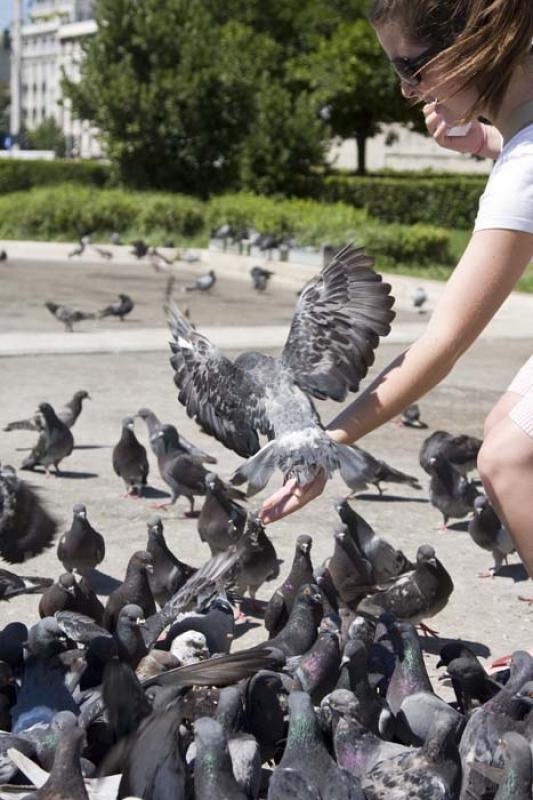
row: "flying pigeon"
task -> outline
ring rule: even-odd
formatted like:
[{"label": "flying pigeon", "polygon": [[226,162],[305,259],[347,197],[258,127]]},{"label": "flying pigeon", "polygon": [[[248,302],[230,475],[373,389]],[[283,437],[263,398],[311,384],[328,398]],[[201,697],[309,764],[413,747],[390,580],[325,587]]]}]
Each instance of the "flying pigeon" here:
[{"label": "flying pigeon", "polygon": [[[174,381],[179,391],[178,398],[190,416],[226,446],[248,460],[236,470],[231,481],[238,485],[248,482],[247,493],[251,496],[265,487],[276,467],[280,468],[286,480],[294,477],[299,485],[306,485],[322,471],[329,477],[337,468],[349,486],[364,467],[364,460],[355,450],[333,441],[325,432],[312,398],[344,401],[349,391],[355,392],[373,361],[380,337],[389,333],[394,313],[390,288],[372,268],[373,260],[360,248],[346,246],[304,289],[298,302],[287,341],[280,356],[276,358],[256,352],[244,352],[232,362],[202,334],[195,331],[175,305],[169,311],[169,323],[173,338],[171,363],[175,372]],[[267,436],[270,441],[261,448],[259,434]]]}]

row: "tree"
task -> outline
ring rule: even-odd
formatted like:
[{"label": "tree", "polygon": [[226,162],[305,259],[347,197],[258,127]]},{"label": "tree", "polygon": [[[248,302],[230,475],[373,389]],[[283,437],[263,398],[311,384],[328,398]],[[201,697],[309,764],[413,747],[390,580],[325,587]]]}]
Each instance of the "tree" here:
[{"label": "tree", "polygon": [[61,128],[54,118],[47,118],[40,123],[35,129],[25,131],[25,136],[28,149],[37,150],[52,150],[59,157],[64,157],[66,152],[66,144],[65,137]]},{"label": "tree", "polygon": [[294,62],[294,73],[308,82],[321,106],[334,134],[343,138],[356,138],[358,160],[357,169],[361,175],[366,172],[366,141],[380,131],[382,123],[395,122],[413,123],[416,118],[414,110],[401,95],[397,79],[381,49],[374,32],[366,19],[359,19],[352,23],[342,22],[330,37],[321,39],[315,51]]},{"label": "tree", "polygon": [[256,78],[275,56],[276,44],[237,20],[218,25],[203,0],[143,0],[100,0],[97,10],[98,33],[87,43],[81,83],[64,82],[67,95],[72,99],[74,112],[80,117],[89,119],[101,129],[108,155],[118,163],[123,180],[135,185],[177,189],[204,195],[233,184],[237,179],[240,148],[249,128]]}]

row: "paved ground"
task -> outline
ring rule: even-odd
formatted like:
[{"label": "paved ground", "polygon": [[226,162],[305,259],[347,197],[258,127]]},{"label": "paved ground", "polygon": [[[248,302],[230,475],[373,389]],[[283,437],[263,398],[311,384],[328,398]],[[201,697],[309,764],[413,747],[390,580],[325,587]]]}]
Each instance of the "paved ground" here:
[{"label": "paved ground", "polygon": [[[106,536],[107,553],[101,574],[97,575],[97,588],[105,595],[123,575],[128,555],[145,545],[146,522],[154,512],[150,505],[155,499],[121,500],[122,485],[111,469],[111,449],[119,435],[121,418],[142,406],[151,406],[162,419],[175,423],[184,434],[218,457],[220,474],[227,477],[240,459],[198,431],[178,404],[165,345],[148,352],[122,352],[117,344],[116,352],[4,356],[0,363],[0,427],[12,419],[31,414],[41,399],[62,404],[76,389],[86,388],[92,396],[74,430],[76,449],[64,463],[65,477],[48,479],[37,473],[25,473],[66,530],[74,503],[86,503],[92,524]],[[460,637],[475,644],[481,655],[497,654],[532,644],[530,630],[533,611],[517,600],[518,594],[532,591],[516,558],[502,576],[485,582],[475,576],[490,564],[490,556],[475,547],[459,522],[448,534],[437,531],[441,516],[427,502],[427,477],[418,466],[417,453],[426,432],[407,430],[390,423],[367,437],[361,444],[396,467],[418,476],[424,488],[419,492],[392,487],[381,500],[372,492],[357,498],[357,508],[372,525],[413,557],[419,544],[430,542],[453,576],[456,589],[448,605],[435,622],[443,637]],[[54,333],[56,323],[40,305],[44,297],[75,298],[80,305],[97,308],[122,289],[138,301],[130,323],[104,322],[109,332],[161,325],[161,278],[144,265],[70,264],[60,260],[40,264],[18,261],[0,265],[0,355],[5,336],[33,334],[25,343],[38,342],[42,333]],[[523,322],[517,321],[515,340],[512,326],[505,327],[505,339],[492,336],[479,342],[439,387],[420,404],[430,431],[437,428],[480,435],[483,418],[530,351],[531,343],[523,334]],[[220,335],[236,324],[247,325],[243,348],[262,340],[263,325],[287,325],[294,303],[294,288],[281,282],[265,296],[254,296],[246,281],[225,274],[212,297],[191,298],[191,311],[200,326],[219,326]],[[295,538],[303,532],[314,536],[313,556],[317,564],[331,552],[332,532],[337,521],[331,501],[345,491],[337,477],[330,482],[324,495],[300,513],[268,529],[282,560],[282,578],[290,566]],[[209,553],[199,540],[195,521],[178,519],[185,506],[164,513],[167,540],[182,558],[198,565]],[[28,432],[0,433],[0,461],[19,466],[35,436]],[[38,599],[26,596],[2,605],[3,621],[35,619]],[[53,550],[21,567],[21,573],[57,576],[61,569]],[[381,345],[375,369],[384,365],[403,345],[395,341]],[[404,305],[397,324],[418,327],[417,317]],[[242,643],[259,640],[263,634],[257,620],[249,626]],[[156,495],[165,491],[152,458],[150,483]],[[338,410],[332,402],[319,408],[326,421]],[[200,269],[196,267],[183,268],[183,283]],[[78,334],[58,334],[60,342],[75,341]],[[259,595],[266,600],[275,586],[266,584]],[[146,443],[146,433],[140,420],[137,434]],[[99,323],[87,323],[86,334],[93,332]],[[428,642],[428,651],[437,648],[438,642]],[[516,301],[520,308],[527,308],[522,297]]]}]

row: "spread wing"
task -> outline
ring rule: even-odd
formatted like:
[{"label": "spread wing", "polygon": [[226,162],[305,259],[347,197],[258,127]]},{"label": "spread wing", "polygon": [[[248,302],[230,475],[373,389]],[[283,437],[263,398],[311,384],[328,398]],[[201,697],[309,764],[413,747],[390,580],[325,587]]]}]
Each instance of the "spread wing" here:
[{"label": "spread wing", "polygon": [[174,340],[170,344],[173,354],[170,360],[175,373],[174,381],[179,391],[178,398],[185,407],[188,415],[199,423],[205,431],[246,459],[256,453],[260,448],[258,432],[267,434],[270,429],[264,405],[264,386],[246,371],[228,358],[204,336],[194,329],[177,307],[169,308],[169,326]]},{"label": "spread wing", "polygon": [[284,367],[291,371],[296,382],[303,391],[318,399],[344,400],[348,392],[356,392],[374,359],[374,353],[380,337],[389,334],[391,322],[395,315],[392,309],[395,300],[390,293],[391,286],[383,282],[381,276],[372,269],[373,260],[360,248],[349,245],[340,251],[315,279],[306,286],[300,296],[287,340],[281,358]]}]

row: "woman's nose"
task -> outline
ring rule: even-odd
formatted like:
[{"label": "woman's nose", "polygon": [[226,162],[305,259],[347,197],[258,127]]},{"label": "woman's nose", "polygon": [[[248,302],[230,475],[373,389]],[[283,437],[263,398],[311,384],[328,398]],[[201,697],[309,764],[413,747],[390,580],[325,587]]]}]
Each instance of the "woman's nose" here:
[{"label": "woman's nose", "polygon": [[400,86],[401,92],[405,99],[409,99],[414,97],[418,95],[418,87],[409,84],[402,80]]}]

